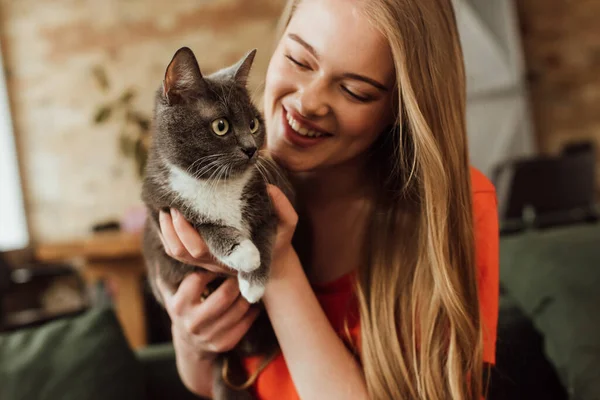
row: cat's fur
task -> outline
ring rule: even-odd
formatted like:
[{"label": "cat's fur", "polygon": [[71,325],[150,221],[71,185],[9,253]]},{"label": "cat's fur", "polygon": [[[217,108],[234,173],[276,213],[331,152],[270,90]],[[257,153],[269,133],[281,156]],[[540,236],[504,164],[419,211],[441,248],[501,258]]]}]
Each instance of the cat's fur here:
[{"label": "cat's fur", "polygon": [[[143,187],[142,197],[148,208],[148,217],[144,234],[144,253],[148,267],[151,287],[158,301],[163,303],[156,285],[157,274],[174,292],[186,275],[203,269],[176,261],[166,254],[159,237],[158,215],[160,210],[178,209],[183,216],[201,235],[213,255],[221,262],[238,271],[239,291],[248,301],[255,303],[260,299],[269,276],[271,250],[276,231],[277,219],[266,189],[266,179],[288,190],[288,185],[273,164],[261,162],[258,150],[262,147],[265,137],[265,129],[261,115],[251,101],[245,84],[255,55],[255,50],[234,65],[204,78],[191,49],[182,48],[174,56],[166,71],[163,85],[156,93],[152,142]],[[222,382],[221,371],[223,357],[227,357],[234,377],[238,384],[244,381],[241,357],[250,354],[271,354],[277,346],[275,336],[264,311],[236,349],[220,357],[215,364],[214,389],[216,399],[252,399],[250,392],[233,390]],[[216,134],[212,125],[225,118],[229,124],[229,132],[221,136]]]}]

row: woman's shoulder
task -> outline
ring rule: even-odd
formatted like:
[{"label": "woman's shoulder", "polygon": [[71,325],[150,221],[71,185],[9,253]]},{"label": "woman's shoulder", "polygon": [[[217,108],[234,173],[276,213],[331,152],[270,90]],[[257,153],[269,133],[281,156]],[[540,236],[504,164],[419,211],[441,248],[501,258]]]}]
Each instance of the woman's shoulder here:
[{"label": "woman's shoulder", "polygon": [[474,167],[471,167],[470,170],[472,190],[473,194],[482,193],[490,193],[495,194],[495,188],[491,181],[480,171]]},{"label": "woman's shoulder", "polygon": [[471,181],[473,208],[475,221],[477,225],[476,228],[480,228],[480,225],[492,225],[497,224],[497,199],[495,187],[489,179],[480,171],[473,167],[471,167]]}]

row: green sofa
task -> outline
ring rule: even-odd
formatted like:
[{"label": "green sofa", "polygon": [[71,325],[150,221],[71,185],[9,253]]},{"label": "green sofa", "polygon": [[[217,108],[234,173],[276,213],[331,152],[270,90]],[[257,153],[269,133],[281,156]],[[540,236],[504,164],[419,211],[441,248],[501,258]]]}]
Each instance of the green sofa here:
[{"label": "green sofa", "polygon": [[[576,400],[600,400],[600,224],[596,223],[533,231],[502,237],[500,270],[501,284],[505,291],[503,298],[505,308],[500,310],[501,316],[508,306],[517,306],[522,314],[535,329],[542,339],[543,353],[556,372],[569,399]],[[539,392],[554,384],[547,376],[541,377],[534,374],[528,377],[526,384],[532,385],[537,378],[537,398],[549,399],[556,391],[540,396]],[[517,343],[514,348],[499,335],[499,348],[503,347],[505,353],[522,351],[517,356],[530,361],[537,356],[528,353],[528,348]],[[500,318],[500,330],[510,332],[506,319]],[[541,363],[529,363],[528,370],[535,370]],[[529,347],[537,345],[532,340]],[[513,380],[521,379],[515,374]]]},{"label": "green sofa", "polygon": [[[503,291],[500,313],[498,347],[498,365],[493,372],[489,399],[563,399],[584,400],[600,400],[600,225],[581,225],[564,228],[535,231],[501,237],[501,282]],[[154,345],[137,352],[130,351],[111,308],[102,308],[89,311],[78,317],[51,322],[41,327],[0,335],[0,400],[161,399],[197,399],[182,384],[177,374],[172,345]]]},{"label": "green sofa", "polygon": [[200,399],[185,388],[177,373],[173,348],[170,344],[150,346],[135,353],[128,346],[112,308],[97,308],[76,317],[57,320],[36,328],[25,329],[12,333],[0,335],[0,400],[107,400],[131,400]]}]

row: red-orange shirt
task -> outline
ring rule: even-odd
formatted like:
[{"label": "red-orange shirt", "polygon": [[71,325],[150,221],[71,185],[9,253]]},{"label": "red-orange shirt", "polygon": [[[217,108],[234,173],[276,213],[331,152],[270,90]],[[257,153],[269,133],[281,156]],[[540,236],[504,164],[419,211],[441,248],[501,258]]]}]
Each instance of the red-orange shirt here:
[{"label": "red-orange shirt", "polygon": [[[494,187],[486,177],[479,171],[472,168],[471,172],[474,213],[476,252],[476,262],[479,274],[479,295],[483,329],[483,361],[494,365],[498,309],[499,283],[499,263],[497,207]],[[359,321],[357,309],[349,308],[353,298],[352,273],[340,278],[333,282],[322,285],[313,284],[313,288],[323,310],[333,327],[341,338],[345,338],[344,320],[346,320],[354,344],[359,342]],[[260,400],[300,400],[282,354],[279,354],[259,375],[254,385],[255,393]],[[260,358],[252,358],[245,361],[247,372],[255,371],[260,364]]]}]

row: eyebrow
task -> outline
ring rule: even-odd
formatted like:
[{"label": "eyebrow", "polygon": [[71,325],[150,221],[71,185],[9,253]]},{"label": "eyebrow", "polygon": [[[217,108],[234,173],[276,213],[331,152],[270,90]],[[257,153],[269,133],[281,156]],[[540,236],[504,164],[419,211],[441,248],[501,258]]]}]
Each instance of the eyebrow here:
[{"label": "eyebrow", "polygon": [[[353,73],[346,73],[342,75],[346,78],[361,81],[371,85],[382,91],[387,92],[388,88],[381,83],[371,78],[361,75]],[[304,47],[308,51],[318,60],[320,60],[320,56],[316,50],[309,44],[300,37],[293,33],[287,34],[290,39],[298,43]]]}]

